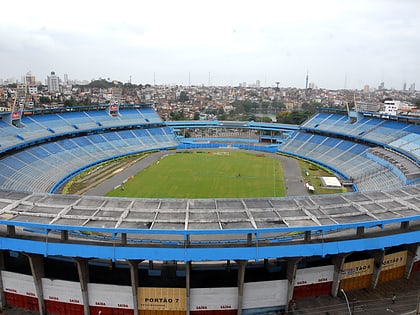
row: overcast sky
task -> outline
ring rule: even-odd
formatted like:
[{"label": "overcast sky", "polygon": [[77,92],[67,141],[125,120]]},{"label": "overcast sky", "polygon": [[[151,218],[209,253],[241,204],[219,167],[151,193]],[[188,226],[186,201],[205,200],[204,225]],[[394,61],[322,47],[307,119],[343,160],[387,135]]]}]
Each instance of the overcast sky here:
[{"label": "overcast sky", "polygon": [[67,72],[69,79],[86,79],[109,78],[127,82],[132,78],[132,83],[237,85],[241,82],[254,83],[259,79],[262,86],[274,86],[277,80],[282,87],[305,87],[305,75],[309,71],[309,81],[320,87],[333,89],[350,88],[361,88],[366,84],[376,88],[383,80],[386,87],[402,89],[404,82],[420,84],[420,0],[333,0],[329,1],[299,0],[250,1],[246,0],[201,0],[95,1],[21,0],[1,2],[0,33],[0,78],[20,77],[30,70],[42,82],[52,70],[61,77]]}]

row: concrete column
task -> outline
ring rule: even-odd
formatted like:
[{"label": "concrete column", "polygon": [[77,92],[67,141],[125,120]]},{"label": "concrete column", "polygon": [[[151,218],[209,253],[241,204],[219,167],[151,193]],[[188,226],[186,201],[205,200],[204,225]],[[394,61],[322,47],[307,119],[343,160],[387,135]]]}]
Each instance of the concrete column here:
[{"label": "concrete column", "polygon": [[340,280],[340,273],[343,267],[345,260],[345,258],[350,254],[340,254],[333,257],[332,261],[334,265],[334,269],[333,282],[332,286],[331,295],[336,298],[339,290]]},{"label": "concrete column", "polygon": [[310,242],[311,240],[311,231],[305,231],[304,238],[305,242]]},{"label": "concrete column", "polygon": [[243,299],[244,284],[245,272],[247,261],[245,260],[239,260],[238,262],[237,260],[238,268],[238,283],[237,281],[238,287],[238,306],[237,315],[242,315]]},{"label": "concrete column", "polygon": [[2,279],[1,271],[6,269],[5,268],[4,255],[4,251],[0,251],[0,311],[2,311],[5,306],[6,302],[5,300],[3,284]]},{"label": "concrete column", "polygon": [[186,315],[189,315],[191,310],[190,307],[190,292],[191,288],[190,286],[191,268],[191,262],[189,261],[185,263],[186,273]]},{"label": "concrete column", "polygon": [[286,311],[288,311],[289,301],[293,299],[293,294],[295,282],[296,272],[298,263],[301,261],[302,257],[298,257],[294,258],[289,258],[287,261],[287,278],[288,282],[287,297]]},{"label": "concrete column", "polygon": [[15,226],[7,225],[7,235],[10,237],[15,237],[16,235]]},{"label": "concrete column", "polygon": [[138,315],[139,311],[138,300],[138,288],[139,284],[138,271],[138,264],[143,260],[128,260],[128,262],[130,269],[131,285],[132,289],[133,305],[134,311],[134,315]]},{"label": "concrete column", "polygon": [[127,245],[127,233],[122,233],[121,236],[121,244],[123,245]]},{"label": "concrete column", "polygon": [[382,250],[372,251],[372,255],[374,259],[373,270],[371,285],[371,288],[376,288],[381,270],[382,268],[382,264],[384,259],[385,251]]},{"label": "concrete column", "polygon": [[68,241],[68,231],[66,230],[62,230],[60,234],[61,236],[61,241],[64,242]]},{"label": "concrete column", "polygon": [[402,223],[401,221],[400,228],[403,230],[408,230],[409,228],[409,221],[403,221]]},{"label": "concrete column", "polygon": [[252,245],[252,233],[248,233],[247,236],[247,245],[250,246]]},{"label": "concrete column", "polygon": [[88,259],[82,258],[76,258],[75,260],[77,267],[82,296],[83,300],[84,308],[84,314],[86,315],[90,315],[89,301],[88,286],[89,280]]},{"label": "concrete column", "polygon": [[27,255],[31,269],[33,279],[35,286],[35,288],[38,299],[39,314],[42,315],[46,314],[44,299],[43,292],[42,282],[42,278],[44,275],[44,264],[43,257],[42,255],[34,254],[27,254]]},{"label": "concrete column", "polygon": [[405,269],[404,276],[407,279],[409,279],[411,275],[412,268],[414,264],[414,259],[416,256],[419,245],[417,244],[413,244],[406,246],[407,248],[407,261]]}]

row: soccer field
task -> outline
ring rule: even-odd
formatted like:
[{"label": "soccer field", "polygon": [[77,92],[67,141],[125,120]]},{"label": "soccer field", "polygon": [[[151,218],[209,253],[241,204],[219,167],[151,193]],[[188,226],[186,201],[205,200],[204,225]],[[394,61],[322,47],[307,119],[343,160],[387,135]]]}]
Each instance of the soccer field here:
[{"label": "soccer field", "polygon": [[276,159],[265,154],[227,151],[208,151],[204,152],[180,152],[167,155],[144,170],[128,179],[123,185],[108,193],[108,196],[155,198],[224,198],[285,196],[285,187],[281,163]]}]

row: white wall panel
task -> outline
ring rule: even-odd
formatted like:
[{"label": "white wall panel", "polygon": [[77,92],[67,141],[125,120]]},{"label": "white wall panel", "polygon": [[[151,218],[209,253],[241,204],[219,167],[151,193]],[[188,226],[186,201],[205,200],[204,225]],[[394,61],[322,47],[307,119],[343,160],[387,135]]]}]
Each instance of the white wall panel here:
[{"label": "white wall panel", "polygon": [[94,306],[99,306],[117,308],[126,308],[133,309],[133,303],[132,288],[128,286],[122,286],[112,285],[100,284],[88,283],[89,297],[89,305]]},{"label": "white wall panel", "polygon": [[222,310],[237,309],[238,291],[237,287],[231,287],[229,288],[195,288],[191,289],[190,294],[190,307],[191,311],[202,310]]},{"label": "white wall panel", "polygon": [[334,273],[334,265],[329,265],[327,266],[315,267],[311,268],[299,269],[296,272],[295,286],[299,286],[319,283],[328,282],[332,282]]},{"label": "white wall panel", "polygon": [[78,304],[83,305],[83,301],[80,284],[79,282],[75,282],[60,280],[53,280],[46,278],[42,279],[43,292],[45,300],[58,301],[67,303]]},{"label": "white wall panel", "polygon": [[32,276],[6,271],[1,271],[4,291],[17,294],[26,296],[37,297],[35,287]]},{"label": "white wall panel", "polygon": [[276,306],[281,305],[285,305],[287,302],[287,296],[288,280],[277,280],[275,281],[269,281],[257,282],[245,283],[244,287],[243,308],[244,309],[266,307]]}]

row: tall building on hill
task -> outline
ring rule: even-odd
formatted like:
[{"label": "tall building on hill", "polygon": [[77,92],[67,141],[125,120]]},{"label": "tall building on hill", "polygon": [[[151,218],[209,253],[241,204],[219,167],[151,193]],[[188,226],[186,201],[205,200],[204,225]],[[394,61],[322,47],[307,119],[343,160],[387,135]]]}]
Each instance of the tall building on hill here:
[{"label": "tall building on hill", "polygon": [[59,92],[59,77],[55,75],[55,72],[51,72],[51,75],[47,77],[47,83],[49,92]]},{"label": "tall building on hill", "polygon": [[25,83],[27,86],[31,86],[36,85],[36,80],[34,75],[29,71],[26,75],[25,78]]}]

